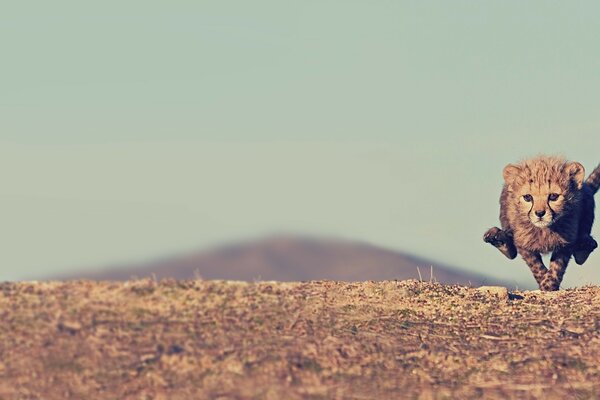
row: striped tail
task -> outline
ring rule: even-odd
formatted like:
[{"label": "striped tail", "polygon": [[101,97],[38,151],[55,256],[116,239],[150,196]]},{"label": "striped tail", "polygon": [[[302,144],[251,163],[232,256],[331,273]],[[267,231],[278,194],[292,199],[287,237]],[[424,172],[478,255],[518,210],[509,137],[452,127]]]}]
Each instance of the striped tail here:
[{"label": "striped tail", "polygon": [[588,177],[586,181],[586,184],[591,188],[593,193],[595,193],[599,190],[600,186],[600,165],[598,165],[595,169]]}]

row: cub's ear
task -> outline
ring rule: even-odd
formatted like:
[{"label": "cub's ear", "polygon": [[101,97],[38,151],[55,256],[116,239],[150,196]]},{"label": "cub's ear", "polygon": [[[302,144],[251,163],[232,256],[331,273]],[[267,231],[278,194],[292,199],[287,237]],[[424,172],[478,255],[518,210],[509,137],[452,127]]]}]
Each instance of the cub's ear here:
[{"label": "cub's ear", "polygon": [[521,170],[521,168],[517,166],[512,164],[508,164],[504,169],[503,171],[503,175],[505,182],[507,185],[511,185]]},{"label": "cub's ear", "polygon": [[565,170],[569,177],[576,185],[578,189],[581,189],[584,181],[585,173],[585,169],[580,163],[576,162],[570,162],[565,165]]}]

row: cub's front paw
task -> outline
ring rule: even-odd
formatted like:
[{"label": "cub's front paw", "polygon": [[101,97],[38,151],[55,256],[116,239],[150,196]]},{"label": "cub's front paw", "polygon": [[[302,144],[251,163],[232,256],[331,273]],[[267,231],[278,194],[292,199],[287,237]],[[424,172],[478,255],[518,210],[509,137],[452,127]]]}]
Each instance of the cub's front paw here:
[{"label": "cub's front paw", "polygon": [[513,242],[512,236],[508,234],[504,231],[496,227],[492,227],[484,234],[483,238],[484,242],[489,243],[500,250],[507,258],[512,259],[516,258],[517,252],[516,248]]},{"label": "cub's front paw", "polygon": [[591,236],[587,236],[577,241],[574,247],[573,254],[575,261],[578,265],[582,265],[586,261],[590,254],[590,253],[594,251],[598,246],[597,242]]},{"label": "cub's front paw", "polygon": [[506,244],[506,234],[500,229],[496,227],[492,227],[484,234],[483,238],[484,242],[489,243],[496,247]]},{"label": "cub's front paw", "polygon": [[558,291],[560,288],[560,282],[548,276],[539,284],[539,286],[541,291]]}]

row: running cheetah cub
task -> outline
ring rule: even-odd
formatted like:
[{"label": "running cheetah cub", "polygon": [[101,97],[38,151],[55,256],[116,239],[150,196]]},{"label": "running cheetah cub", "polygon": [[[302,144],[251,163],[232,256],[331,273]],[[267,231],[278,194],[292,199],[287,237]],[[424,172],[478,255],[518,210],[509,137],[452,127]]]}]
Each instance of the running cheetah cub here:
[{"label": "running cheetah cub", "polygon": [[[503,173],[505,183],[500,198],[500,221],[502,229],[494,226],[485,233],[483,239],[497,248],[508,258],[514,259],[518,252],[528,265],[541,290],[546,291],[558,291],[569,261],[573,254],[576,263],[580,265],[584,263],[592,251],[599,245],[591,236],[591,230],[594,218],[594,195],[600,187],[600,164],[584,182],[585,171],[583,166],[576,162],[569,162],[559,157],[540,156],[514,165],[510,164],[505,167]],[[540,254],[552,253],[549,269],[544,264]]]}]

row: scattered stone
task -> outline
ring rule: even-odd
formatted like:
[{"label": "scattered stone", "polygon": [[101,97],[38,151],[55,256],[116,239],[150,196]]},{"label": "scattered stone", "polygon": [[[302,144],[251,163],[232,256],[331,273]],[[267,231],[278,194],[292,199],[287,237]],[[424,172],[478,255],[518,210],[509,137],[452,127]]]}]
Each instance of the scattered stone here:
[{"label": "scattered stone", "polygon": [[60,321],[58,324],[58,330],[61,331],[66,332],[73,335],[75,334],[82,329],[82,325],[79,322],[75,321]]},{"label": "scattered stone", "polygon": [[506,287],[498,286],[482,286],[476,289],[480,292],[491,295],[494,295],[501,299],[508,299],[509,297],[508,289]]}]

